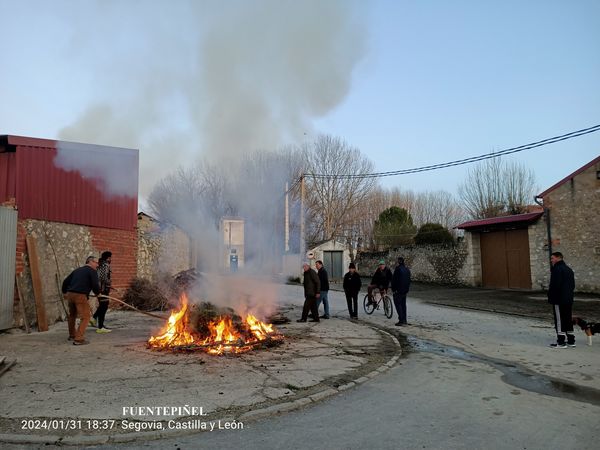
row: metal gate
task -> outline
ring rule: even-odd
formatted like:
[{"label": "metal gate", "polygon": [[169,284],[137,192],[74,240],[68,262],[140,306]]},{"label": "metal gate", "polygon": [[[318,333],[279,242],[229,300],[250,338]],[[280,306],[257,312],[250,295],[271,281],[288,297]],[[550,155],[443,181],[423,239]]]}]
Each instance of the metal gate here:
[{"label": "metal gate", "polygon": [[13,324],[14,291],[15,279],[16,245],[17,233],[17,211],[12,208],[0,207],[0,330],[11,328]]},{"label": "metal gate", "polygon": [[531,289],[531,277],[528,233],[528,229],[518,229],[514,230],[506,230],[481,233],[480,237],[482,273],[482,283],[484,287],[499,288]]},{"label": "metal gate", "polygon": [[324,266],[328,273],[330,279],[338,280],[343,278],[343,251],[323,251],[323,262]]}]

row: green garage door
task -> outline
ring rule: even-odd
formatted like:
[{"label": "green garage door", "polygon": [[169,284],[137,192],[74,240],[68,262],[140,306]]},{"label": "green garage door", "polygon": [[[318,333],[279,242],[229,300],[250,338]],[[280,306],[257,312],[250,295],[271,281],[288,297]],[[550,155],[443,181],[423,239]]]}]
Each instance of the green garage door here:
[{"label": "green garage door", "polygon": [[343,251],[323,251],[323,263],[328,273],[330,279],[334,280],[338,280],[343,278]]}]

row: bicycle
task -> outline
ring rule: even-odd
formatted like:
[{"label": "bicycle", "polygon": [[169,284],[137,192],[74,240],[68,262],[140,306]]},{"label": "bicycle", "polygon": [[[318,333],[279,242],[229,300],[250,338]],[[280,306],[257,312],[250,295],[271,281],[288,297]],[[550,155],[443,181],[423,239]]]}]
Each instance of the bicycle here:
[{"label": "bicycle", "polygon": [[392,302],[391,298],[387,294],[387,290],[383,289],[384,290],[374,290],[373,295],[373,302],[369,302],[369,294],[366,294],[363,301],[363,305],[365,313],[369,315],[373,313],[375,309],[380,309],[380,305],[383,301],[384,314],[388,319],[392,318],[393,314],[393,309]]}]

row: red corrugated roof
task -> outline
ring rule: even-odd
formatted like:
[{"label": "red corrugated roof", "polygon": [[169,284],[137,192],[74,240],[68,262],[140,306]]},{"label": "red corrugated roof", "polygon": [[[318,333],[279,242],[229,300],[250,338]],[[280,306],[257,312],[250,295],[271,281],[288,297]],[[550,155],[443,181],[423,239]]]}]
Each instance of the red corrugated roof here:
[{"label": "red corrugated roof", "polygon": [[466,229],[483,227],[500,224],[521,223],[532,222],[536,220],[543,215],[543,212],[533,212],[535,213],[530,213],[506,216],[497,217],[477,220],[468,221],[456,226],[455,228],[462,229]]},{"label": "red corrugated roof", "polygon": [[552,191],[554,190],[563,184],[594,165],[600,162],[600,155],[593,160],[569,175],[546,190],[537,196],[538,198],[542,198]]},{"label": "red corrugated roof", "polygon": [[[136,150],[25,137],[0,135],[0,174],[5,178],[0,185],[0,203],[12,197],[16,198],[19,219],[36,219],[108,228],[131,230],[137,226],[138,151]],[[115,192],[110,189],[120,180],[124,180],[126,188],[121,192]],[[78,161],[89,163],[87,168],[67,163]],[[56,160],[60,150],[64,156],[62,164]],[[117,174],[118,178],[105,178],[109,175]]]}]

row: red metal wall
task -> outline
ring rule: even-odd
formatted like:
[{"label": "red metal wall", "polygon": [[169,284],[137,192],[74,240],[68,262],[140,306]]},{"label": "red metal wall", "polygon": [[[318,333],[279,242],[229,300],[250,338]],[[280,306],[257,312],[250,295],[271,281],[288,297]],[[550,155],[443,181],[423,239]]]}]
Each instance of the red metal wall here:
[{"label": "red metal wall", "polygon": [[[133,230],[137,223],[137,190],[134,197],[110,197],[99,191],[93,181],[83,178],[78,171],[66,171],[55,166],[54,159],[57,153],[55,141],[42,140],[9,136],[8,142],[15,144],[15,152],[0,152],[0,203],[16,196],[19,219],[35,219],[116,229]],[[123,163],[134,164],[137,170],[137,154],[130,151],[123,154]],[[85,151],[85,144],[80,145]]]},{"label": "red metal wall", "polygon": [[12,152],[10,153],[0,153],[0,204],[9,201],[16,196],[16,154]]}]

